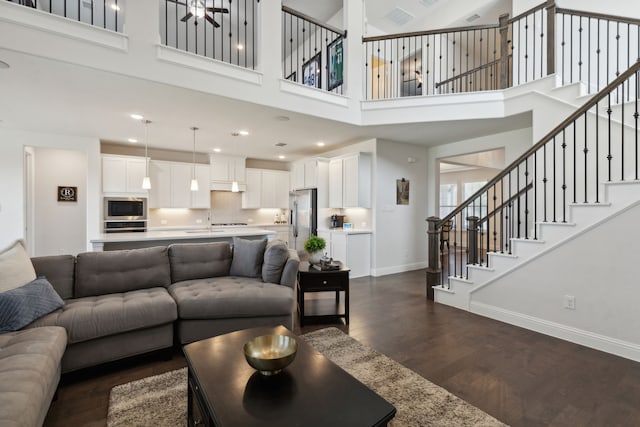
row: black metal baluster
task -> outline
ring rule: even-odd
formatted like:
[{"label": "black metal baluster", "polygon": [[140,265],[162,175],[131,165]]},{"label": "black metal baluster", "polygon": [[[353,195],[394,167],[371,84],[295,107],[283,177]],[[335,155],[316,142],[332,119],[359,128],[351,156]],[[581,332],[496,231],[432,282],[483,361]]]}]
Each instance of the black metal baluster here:
[{"label": "black metal baluster", "polygon": [[537,179],[537,155],[538,149],[533,154],[534,166],[533,164],[534,174],[533,185],[534,195],[533,220],[534,240],[537,240],[537,190],[538,186]]},{"label": "black metal baluster", "polygon": [[577,164],[577,150],[576,143],[577,138],[576,131],[576,122],[574,119],[573,124],[573,204],[577,203],[577,170],[576,172]]},{"label": "black metal baluster", "polygon": [[613,157],[611,151],[611,116],[612,112],[611,105],[611,94],[610,91],[607,95],[608,108],[607,111],[608,133],[607,143],[608,145],[608,153],[607,157],[608,165],[608,181],[611,182],[612,168],[612,164],[611,162]]},{"label": "black metal baluster", "polygon": [[370,43],[366,41],[365,46],[365,79],[364,77],[365,83],[365,94],[366,92],[368,98],[366,99],[373,99],[373,88],[370,95],[369,92],[368,84],[369,68],[369,47]]},{"label": "black metal baluster", "polygon": [[534,36],[535,36],[536,23],[536,15],[534,12],[532,16],[533,21],[532,42],[532,58],[533,56],[532,63],[532,80],[535,80],[535,71],[536,69],[535,65],[536,53],[536,40]]},{"label": "black metal baluster", "polygon": [[573,17],[574,16],[570,15],[570,58],[569,62],[570,68],[570,82],[573,82],[573,30]]},{"label": "black metal baluster", "polygon": [[554,135],[552,144],[553,146],[552,158],[553,164],[552,172],[553,180],[553,184],[552,188],[553,192],[553,223],[557,222],[556,219],[556,189],[557,185],[556,172],[556,138]]},{"label": "black metal baluster", "polygon": [[510,240],[513,236],[513,226],[512,193],[512,184],[511,171],[509,171],[508,176],[509,201],[509,214],[508,229],[511,231],[507,235],[507,244],[508,254],[512,254],[511,246],[511,240]]},{"label": "black metal baluster", "polygon": [[600,92],[600,52],[601,54],[600,45],[600,19],[597,19],[597,48],[596,52],[597,56],[597,65],[596,72],[597,70],[596,77],[597,78],[596,87],[597,87],[596,92]]},{"label": "black metal baluster", "polygon": [[[588,203],[588,182],[587,178],[588,172],[588,162],[587,155],[589,150],[587,144],[588,133],[587,130],[587,111],[584,114],[584,147],[583,151],[584,155],[584,203]],[[597,117],[596,122],[597,124]]]},{"label": "black metal baluster", "polygon": [[582,81],[582,64],[583,66],[582,57],[582,34],[583,30],[582,23],[582,16],[580,16],[579,19],[579,53],[578,72],[579,76],[578,77],[578,81]]},{"label": "black metal baluster", "polygon": [[[244,66],[248,68],[247,61],[247,52],[248,48],[247,41],[247,24],[248,26],[247,15],[248,11],[247,6],[247,0],[245,0],[244,15],[244,37],[243,41],[244,51]],[[287,38],[283,37],[283,42],[286,43],[286,39]],[[213,28],[211,32],[215,32],[215,28]]]},{"label": "black metal baluster", "polygon": [[504,210],[505,205],[504,200],[504,177],[500,181],[501,191],[501,195],[500,220],[501,224],[500,229],[500,253],[504,253],[504,243],[505,245],[504,237],[505,231]]},{"label": "black metal baluster", "polygon": [[562,146],[561,144],[562,152],[562,175],[563,173],[562,182],[562,200],[563,218],[562,222],[566,224],[566,187],[567,189],[566,180],[566,147],[567,147],[565,135],[565,127],[562,130]]},{"label": "black metal baluster", "polygon": [[[640,73],[636,71],[635,76],[635,110],[634,114],[635,124],[635,179],[637,180],[639,179],[638,156],[638,119],[640,115],[638,109],[638,94],[640,82]],[[639,37],[640,35],[640,31],[638,31]]]},{"label": "black metal baluster", "polygon": [[168,0],[165,0],[165,9],[164,7],[165,15],[164,13],[165,19],[165,44],[168,45],[169,45],[168,36],[168,7],[167,9],[168,4]]},{"label": "black metal baluster", "polygon": [[528,186],[528,180],[529,172],[528,165],[529,161],[528,158],[524,160],[525,164],[525,180],[524,178],[525,183],[525,224],[524,229],[525,235],[525,239],[529,239],[528,228],[528,224],[529,204],[529,200],[528,196],[530,190],[526,189]]},{"label": "black metal baluster", "polygon": [[528,82],[528,14],[525,18],[525,82]]},{"label": "black metal baluster", "polygon": [[[620,156],[621,170],[621,181],[624,181],[624,144],[625,126],[624,121],[625,117],[624,110],[625,110],[624,93],[625,81],[623,81],[621,85],[622,85],[622,89],[623,97],[621,105],[621,127],[620,125],[621,133],[621,152]],[[619,97],[618,100],[619,103]]]},{"label": "black metal baluster", "polygon": [[[496,183],[493,186],[493,211],[492,209],[493,215],[493,244],[492,251],[496,253],[497,243],[497,210],[496,205],[497,201],[496,188]],[[490,266],[488,262],[489,258],[487,254],[487,267]],[[489,243],[486,244],[489,250]],[[489,233],[486,234],[489,235]]]},{"label": "black metal baluster", "polygon": [[595,177],[596,203],[598,203],[599,179],[599,120],[599,104],[600,103],[596,102],[595,109],[596,114],[594,115],[596,124],[596,134],[595,155]]},{"label": "black metal baluster", "polygon": [[[517,239],[521,238],[521,207],[520,203],[521,197],[522,196],[518,195],[517,200]],[[518,164],[516,168],[516,193],[519,193],[521,189],[520,184],[520,164]]]},{"label": "black metal baluster", "polygon": [[587,71],[588,77],[587,79],[588,83],[587,87],[588,93],[591,93],[591,66],[590,68],[591,52],[590,48],[591,46],[591,18],[588,18],[588,35],[587,39],[588,43],[587,54],[587,60],[588,62],[587,67]]},{"label": "black metal baluster", "polygon": [[233,20],[232,15],[233,8],[232,4],[232,0],[228,0],[229,2],[229,30],[228,34],[229,38],[229,63],[232,63],[233,48],[232,47],[232,24]]},{"label": "black metal baluster", "polygon": [[562,35],[561,44],[561,62],[562,66],[561,77],[561,84],[564,85],[565,83],[565,22],[566,14],[562,14],[562,27],[561,31]]},{"label": "black metal baluster", "polygon": [[543,222],[547,222],[547,181],[548,183],[547,176],[547,164],[546,151],[547,143],[545,143],[543,147]]},{"label": "black metal baluster", "polygon": [[521,42],[520,44],[522,32],[521,31],[521,20],[518,20],[518,85],[520,84],[521,68],[521,53],[522,55],[521,48]]}]

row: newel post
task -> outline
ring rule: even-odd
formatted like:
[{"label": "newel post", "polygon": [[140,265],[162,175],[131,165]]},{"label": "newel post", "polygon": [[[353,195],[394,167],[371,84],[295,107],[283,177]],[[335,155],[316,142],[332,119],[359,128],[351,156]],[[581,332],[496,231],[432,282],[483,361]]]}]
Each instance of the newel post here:
[{"label": "newel post", "polygon": [[499,16],[499,28],[501,44],[500,51],[500,88],[504,89],[509,87],[509,54],[508,25],[509,14],[503,14]]},{"label": "newel post", "polygon": [[547,26],[546,30],[547,38],[547,75],[552,75],[555,71],[555,28],[556,6],[554,0],[547,0],[546,11],[547,9]]},{"label": "newel post", "polygon": [[440,246],[440,228],[437,226],[441,219],[435,216],[427,217],[428,227],[427,231],[428,237],[428,265],[426,275],[426,287],[427,299],[434,300],[434,292],[433,287],[441,285],[441,277]]},{"label": "newel post", "polygon": [[479,218],[476,216],[467,217],[467,236],[468,264],[478,264],[478,224]]}]

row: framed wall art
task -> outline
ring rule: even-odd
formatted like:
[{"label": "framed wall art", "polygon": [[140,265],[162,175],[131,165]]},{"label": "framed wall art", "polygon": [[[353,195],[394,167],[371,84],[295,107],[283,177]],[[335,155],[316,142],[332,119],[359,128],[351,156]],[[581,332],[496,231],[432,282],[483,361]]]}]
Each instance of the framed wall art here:
[{"label": "framed wall art", "polygon": [[308,61],[304,63],[302,68],[303,74],[303,84],[309,86],[317,88],[321,88],[321,53],[319,52]]},{"label": "framed wall art", "polygon": [[330,91],[343,84],[343,37],[339,37],[328,45],[327,49],[328,63],[329,68],[328,73],[328,90]]}]

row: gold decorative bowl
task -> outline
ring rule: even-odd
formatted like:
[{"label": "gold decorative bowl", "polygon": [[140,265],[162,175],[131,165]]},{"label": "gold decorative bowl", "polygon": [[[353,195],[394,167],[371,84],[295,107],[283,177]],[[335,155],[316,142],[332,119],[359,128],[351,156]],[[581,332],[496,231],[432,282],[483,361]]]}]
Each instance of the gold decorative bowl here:
[{"label": "gold decorative bowl", "polygon": [[274,375],[280,372],[294,360],[297,352],[297,341],[293,337],[285,335],[263,335],[255,338],[244,344],[244,352],[246,360],[249,364],[263,375]]}]

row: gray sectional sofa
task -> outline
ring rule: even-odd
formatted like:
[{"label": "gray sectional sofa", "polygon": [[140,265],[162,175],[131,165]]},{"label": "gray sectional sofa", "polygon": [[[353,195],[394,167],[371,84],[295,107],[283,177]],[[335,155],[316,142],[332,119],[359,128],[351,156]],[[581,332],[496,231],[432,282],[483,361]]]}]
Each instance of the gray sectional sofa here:
[{"label": "gray sectional sofa", "polygon": [[[9,355],[37,357],[28,353],[35,349],[42,362],[34,360],[32,370],[43,368],[44,372],[16,371],[14,380],[20,385],[35,381],[41,388],[35,400],[26,388],[23,395],[12,395],[13,385],[0,386],[0,425],[32,426],[41,425],[59,380],[60,374],[135,355],[191,342],[235,330],[258,326],[281,324],[291,329],[293,325],[294,293],[299,261],[297,253],[281,242],[249,241],[239,239],[232,244],[225,242],[174,245],[131,250],[81,253],[75,257],[68,255],[31,258],[37,275],[46,277],[65,303],[62,307],[36,320],[20,331],[0,335],[0,379],[5,371],[19,368]],[[39,416],[26,419],[21,411],[39,408]],[[30,340],[40,341],[36,347],[27,344]],[[18,408],[9,414],[4,412],[8,407]]]}]

